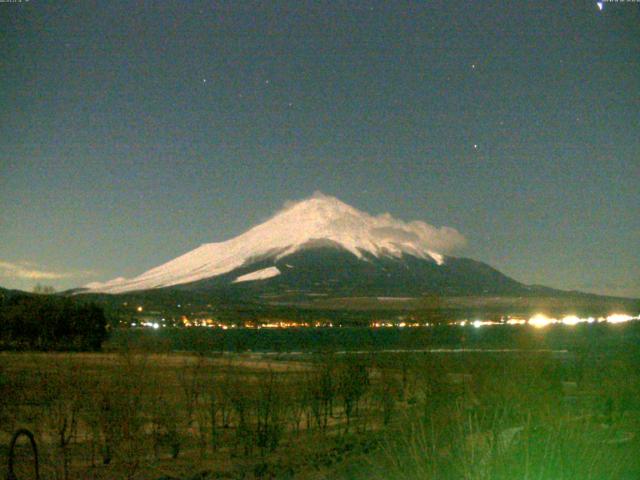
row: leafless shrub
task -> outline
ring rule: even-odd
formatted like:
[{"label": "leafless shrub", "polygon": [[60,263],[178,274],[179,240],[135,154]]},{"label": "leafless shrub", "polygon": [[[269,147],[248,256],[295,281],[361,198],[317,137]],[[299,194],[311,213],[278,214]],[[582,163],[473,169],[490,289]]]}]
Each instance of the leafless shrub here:
[{"label": "leafless shrub", "polygon": [[102,455],[102,463],[108,466],[114,459],[124,467],[127,478],[132,478],[138,469],[141,461],[144,457],[145,445],[143,430],[145,418],[144,413],[144,401],[148,394],[147,376],[148,356],[141,352],[123,351],[119,356],[117,364],[110,374],[99,376],[92,400],[85,413],[85,421],[90,425]]},{"label": "leafless shrub", "polygon": [[69,479],[69,448],[75,439],[78,432],[78,424],[84,399],[83,392],[84,383],[81,375],[76,366],[69,359],[65,359],[43,374],[42,386],[44,390],[44,411],[45,425],[53,434],[55,443],[60,452],[62,459],[61,464],[62,470],[61,475],[64,480]]}]

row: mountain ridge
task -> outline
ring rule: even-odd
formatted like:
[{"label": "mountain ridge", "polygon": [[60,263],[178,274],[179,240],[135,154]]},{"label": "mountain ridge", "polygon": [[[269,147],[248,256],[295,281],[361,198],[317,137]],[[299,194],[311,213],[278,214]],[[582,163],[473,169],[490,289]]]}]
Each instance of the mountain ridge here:
[{"label": "mountain ridge", "polygon": [[305,200],[289,204],[266,221],[227,241],[205,244],[172,260],[130,279],[120,277],[105,283],[94,283],[67,293],[100,295],[148,293],[153,296],[170,298],[209,297],[237,302],[262,303],[277,302],[304,303],[310,299],[327,298],[426,297],[434,295],[444,298],[480,297],[529,298],[536,297],[579,298],[599,301],[608,297],[565,291],[537,285],[526,285],[477,260],[449,255],[455,248],[464,244],[465,239],[457,230],[447,227],[437,228],[420,221],[406,222],[385,214],[373,216],[352,207],[335,198],[318,193]]},{"label": "mountain ridge", "polygon": [[394,218],[389,214],[374,216],[356,209],[335,198],[317,192],[310,198],[289,205],[265,222],[230,240],[204,244],[180,256],[131,279],[120,277],[104,283],[94,282],[84,286],[87,291],[107,293],[118,293],[186,284],[221,275],[258,261],[262,258],[280,259],[301,250],[316,248],[320,244],[331,244],[350,253],[359,259],[376,258],[384,256],[398,258],[405,254],[442,265],[446,252],[465,243],[464,237],[456,230],[448,227],[437,228],[421,221],[406,222]]}]

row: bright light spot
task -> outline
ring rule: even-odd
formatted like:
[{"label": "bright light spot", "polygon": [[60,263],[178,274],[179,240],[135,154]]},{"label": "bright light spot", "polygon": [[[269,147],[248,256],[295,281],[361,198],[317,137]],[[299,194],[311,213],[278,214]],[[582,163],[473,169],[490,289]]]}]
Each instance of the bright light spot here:
[{"label": "bright light spot", "polygon": [[131,326],[134,327],[137,325],[134,321],[132,324],[131,322]]},{"label": "bright light spot", "polygon": [[502,323],[498,322],[489,320],[476,320],[471,323],[475,328],[479,328],[483,326],[499,325]]},{"label": "bright light spot", "polygon": [[522,325],[526,323],[526,320],[522,319],[508,319],[506,323],[509,325]]},{"label": "bright light spot", "polygon": [[528,324],[536,328],[542,328],[547,326],[558,321],[555,319],[553,319],[541,314],[537,314],[529,319]]},{"label": "bright light spot", "polygon": [[142,312],[143,311],[143,307],[142,306],[138,306],[137,309],[138,312]]},{"label": "bright light spot", "polygon": [[609,323],[621,323],[629,321],[635,319],[632,316],[624,314],[612,314],[607,317],[606,320]]},{"label": "bright light spot", "polygon": [[586,321],[576,316],[566,316],[560,321],[565,325],[575,325],[579,323]]},{"label": "bright light spot", "polygon": [[602,2],[597,2],[597,6],[600,12],[601,10],[602,12],[604,5],[604,3]]},{"label": "bright light spot", "polygon": [[159,324],[157,323],[153,323],[152,326],[154,329],[158,329],[159,328]]}]

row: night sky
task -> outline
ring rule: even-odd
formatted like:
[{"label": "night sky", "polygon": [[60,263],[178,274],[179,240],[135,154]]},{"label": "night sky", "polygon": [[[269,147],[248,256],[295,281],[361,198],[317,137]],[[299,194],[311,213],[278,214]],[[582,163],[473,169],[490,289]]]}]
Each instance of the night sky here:
[{"label": "night sky", "polygon": [[307,198],[317,189],[367,212],[455,227],[468,239],[467,247],[456,253],[486,262],[522,282],[640,298],[640,3],[605,3],[601,11],[595,1],[518,2],[470,1],[419,2],[317,1],[264,2],[132,1],[73,2],[33,0],[0,5],[0,286],[29,289],[37,282],[61,289],[118,276],[132,276],[205,243],[229,239],[271,216],[287,200]]}]

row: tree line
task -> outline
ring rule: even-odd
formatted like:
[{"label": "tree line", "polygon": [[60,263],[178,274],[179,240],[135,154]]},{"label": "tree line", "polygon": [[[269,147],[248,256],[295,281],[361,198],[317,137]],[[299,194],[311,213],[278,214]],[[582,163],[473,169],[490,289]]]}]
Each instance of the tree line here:
[{"label": "tree line", "polygon": [[57,350],[99,350],[107,335],[107,323],[105,314],[102,308],[94,304],[83,304],[66,297],[50,295],[31,295],[23,294],[0,299],[0,349]]}]

